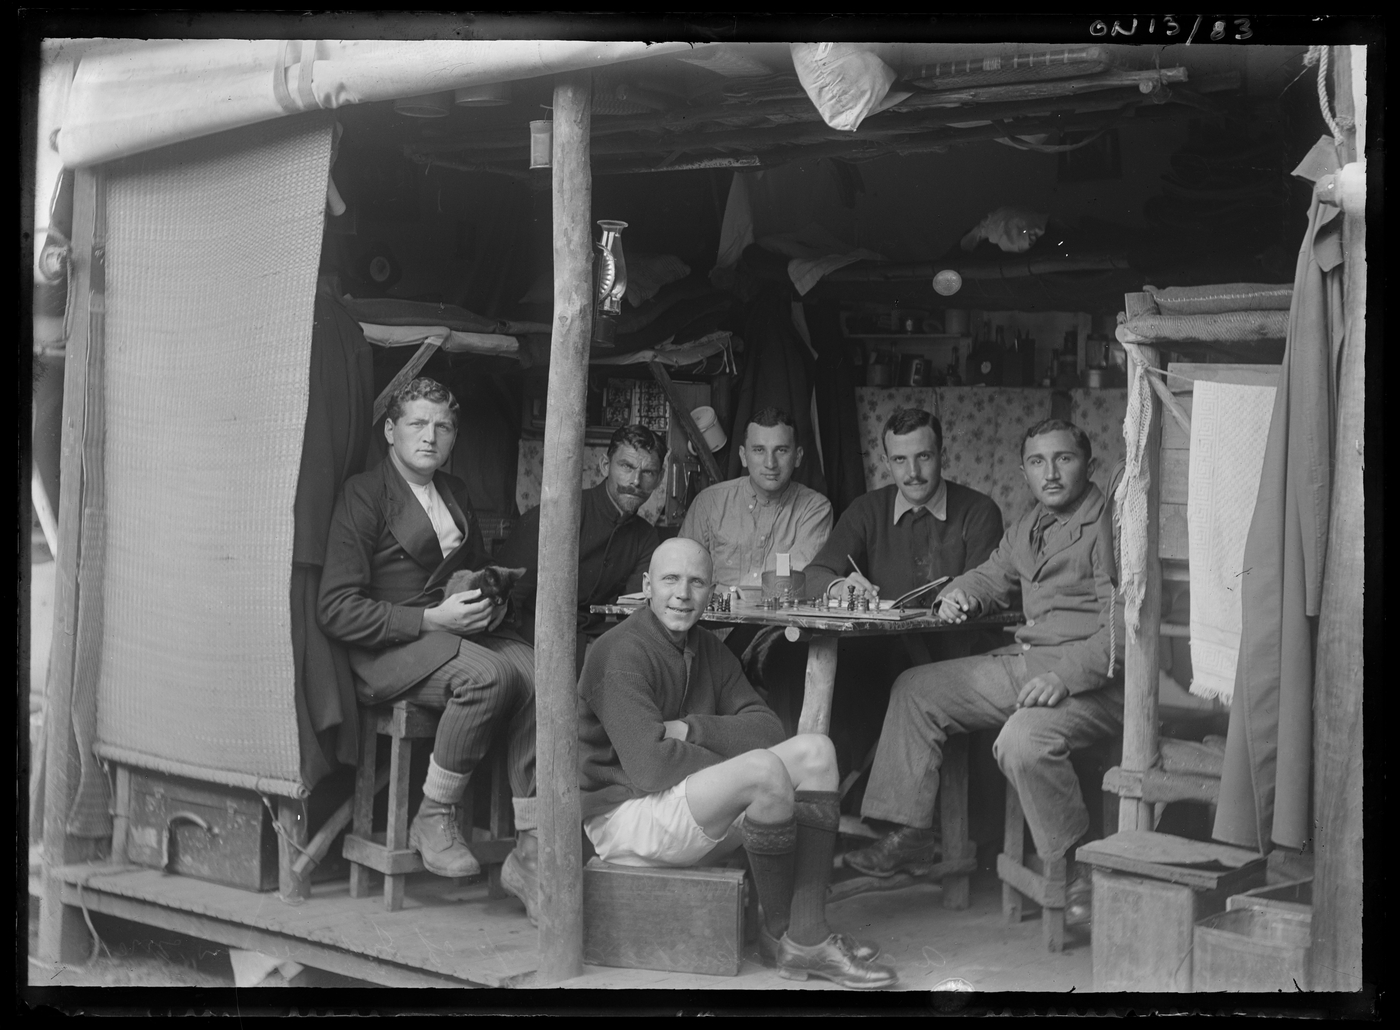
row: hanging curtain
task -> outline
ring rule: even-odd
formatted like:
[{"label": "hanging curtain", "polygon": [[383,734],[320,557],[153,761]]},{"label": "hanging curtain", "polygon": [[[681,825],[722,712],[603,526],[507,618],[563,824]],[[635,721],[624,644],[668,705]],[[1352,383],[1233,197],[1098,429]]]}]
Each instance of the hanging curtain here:
[{"label": "hanging curtain", "polygon": [[[1245,548],[1240,648],[1214,836],[1223,841],[1267,852],[1273,843],[1301,850],[1312,838],[1311,792],[1314,646],[1327,542],[1335,400],[1335,372],[1343,338],[1341,219],[1337,208],[1322,204],[1314,195],[1296,269],[1286,348],[1275,398],[1258,497]],[[1292,174],[1314,182],[1340,167],[1332,138],[1323,136]]]},{"label": "hanging curtain", "polygon": [[820,415],[821,450],[829,497],[837,518],[866,488],[861,449],[860,423],[856,405],[856,374],[850,358],[849,344],[841,329],[838,304],[829,300],[807,306],[806,320],[817,355],[815,370],[816,405]]},{"label": "hanging curtain", "polygon": [[[794,480],[825,494],[827,488],[811,417],[813,363],[811,355],[792,323],[792,290],[784,284],[763,284],[744,314],[740,336],[744,342],[744,369],[738,390],[734,419],[729,433],[730,439],[742,440],[751,416],[766,407],[775,406],[787,412],[796,423],[798,444],[804,451],[803,461],[794,474]],[[740,447],[730,447],[728,475],[731,479],[745,474],[740,459]]]},{"label": "hanging curtain", "polygon": [[326,637],[315,619],[327,537],[334,505],[345,480],[364,467],[375,395],[372,351],[359,325],[326,286],[316,292],[311,344],[308,408],[296,493],[291,588],[291,629],[301,773],[304,784],[310,789],[338,764],[355,765],[358,743],[357,705],[352,674],[344,646]]}]

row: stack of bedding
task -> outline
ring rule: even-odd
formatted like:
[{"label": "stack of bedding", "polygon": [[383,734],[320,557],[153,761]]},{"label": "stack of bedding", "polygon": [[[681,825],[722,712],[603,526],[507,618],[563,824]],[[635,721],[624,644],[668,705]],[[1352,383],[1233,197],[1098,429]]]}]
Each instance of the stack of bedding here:
[{"label": "stack of bedding", "polygon": [[1143,290],[1153,298],[1155,310],[1129,318],[1121,314],[1117,334],[1120,342],[1147,345],[1170,341],[1177,342],[1224,345],[1286,339],[1292,284],[1233,283],[1229,284],[1161,289],[1146,285]]}]

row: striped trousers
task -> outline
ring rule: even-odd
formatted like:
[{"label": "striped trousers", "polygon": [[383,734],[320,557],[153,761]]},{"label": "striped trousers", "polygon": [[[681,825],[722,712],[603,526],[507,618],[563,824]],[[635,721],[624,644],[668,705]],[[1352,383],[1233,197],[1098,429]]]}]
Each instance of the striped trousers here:
[{"label": "striped trousers", "polygon": [[489,634],[460,640],[457,655],[400,697],[442,713],[433,747],[433,760],[448,772],[470,774],[487,753],[495,736],[504,729],[507,736],[507,764],[512,796],[518,799],[535,795],[535,753],[536,731],[533,648],[516,640]]}]

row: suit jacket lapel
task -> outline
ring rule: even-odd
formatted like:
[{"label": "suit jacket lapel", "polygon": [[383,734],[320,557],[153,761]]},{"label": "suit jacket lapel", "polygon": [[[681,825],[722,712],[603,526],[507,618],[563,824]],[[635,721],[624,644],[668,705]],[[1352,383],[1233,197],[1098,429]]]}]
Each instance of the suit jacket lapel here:
[{"label": "suit jacket lapel", "polygon": [[444,562],[437,536],[422,506],[402,476],[393,465],[392,458],[386,455],[383,462],[383,475],[388,499],[386,525],[389,531],[411,557],[427,570],[435,570]]},{"label": "suit jacket lapel", "polygon": [[[466,559],[471,556],[471,515],[462,506],[451,483],[440,471],[434,478],[434,483],[440,496],[463,535],[461,543],[451,553],[440,560],[425,586],[426,591],[444,583],[451,574],[468,563]],[[435,532],[432,539],[437,540]]]},{"label": "suit jacket lapel", "polygon": [[[1082,538],[1084,525],[1097,522],[1100,513],[1102,496],[1096,485],[1091,484],[1081,503],[1062,532],[1054,532],[1054,540],[1048,540],[1046,549],[1036,562],[1034,579],[1038,577],[1045,565],[1052,557],[1076,544]],[[1040,510],[1038,506],[1031,516],[1037,517]],[[1047,533],[1047,538],[1054,531],[1053,527]]]}]

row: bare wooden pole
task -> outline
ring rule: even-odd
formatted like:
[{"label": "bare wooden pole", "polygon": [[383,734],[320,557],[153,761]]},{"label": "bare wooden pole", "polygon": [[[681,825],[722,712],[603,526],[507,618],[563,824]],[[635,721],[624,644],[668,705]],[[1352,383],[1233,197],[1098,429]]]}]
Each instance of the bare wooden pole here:
[{"label": "bare wooden pole", "polygon": [[91,351],[102,344],[90,336],[95,230],[102,185],[98,172],[82,168],[75,174],[72,275],[68,289],[73,292],[72,333],[67,345],[62,434],[59,528],[53,631],[44,715],[46,777],[43,843],[44,869],[39,928],[39,956],[47,961],[72,961],[84,957],[88,937],[80,911],[63,905],[57,867],[96,858],[97,841],[68,835],[66,822],[78,783],[79,760],[73,729],[72,707],[77,666],[78,584],[84,484],[84,451],[90,441],[87,420],[89,394],[102,386]]},{"label": "bare wooden pole", "polygon": [[586,72],[557,76],[554,91],[552,181],[553,206],[554,322],[551,341],[542,478],[536,666],[537,743],[536,762],[540,850],[539,984],[556,983],[582,974],[582,886],[579,791],[577,770],[576,607],[587,366],[593,316],[590,141],[591,76]]},{"label": "bare wooden pole", "polygon": [[[1309,969],[1310,989],[1320,991],[1356,991],[1362,987],[1363,821],[1363,601],[1365,525],[1364,492],[1365,345],[1367,278],[1364,212],[1347,212],[1343,226],[1345,334],[1338,383],[1333,485],[1315,670],[1314,803],[1316,842]],[[1338,117],[1356,117],[1352,91],[1349,47],[1333,47]],[[1358,139],[1356,148],[1343,148],[1343,161],[1354,160],[1365,139]],[[1364,108],[1356,122],[1364,127]]]},{"label": "bare wooden pole", "polygon": [[[1137,632],[1127,629],[1124,653],[1125,686],[1124,729],[1121,768],[1140,782],[1141,775],[1156,765],[1158,756],[1159,630],[1161,610],[1161,565],[1159,557],[1161,407],[1150,393],[1144,473],[1148,476],[1145,593],[1141,606]],[[1153,830],[1153,805],[1142,800],[1138,789],[1136,798],[1122,797],[1119,808],[1119,830]],[[1156,348],[1143,346],[1139,349],[1150,367],[1160,367],[1160,355]],[[1147,375],[1146,370],[1136,370],[1134,374]],[[1129,309],[1129,318],[1137,313]]]}]

